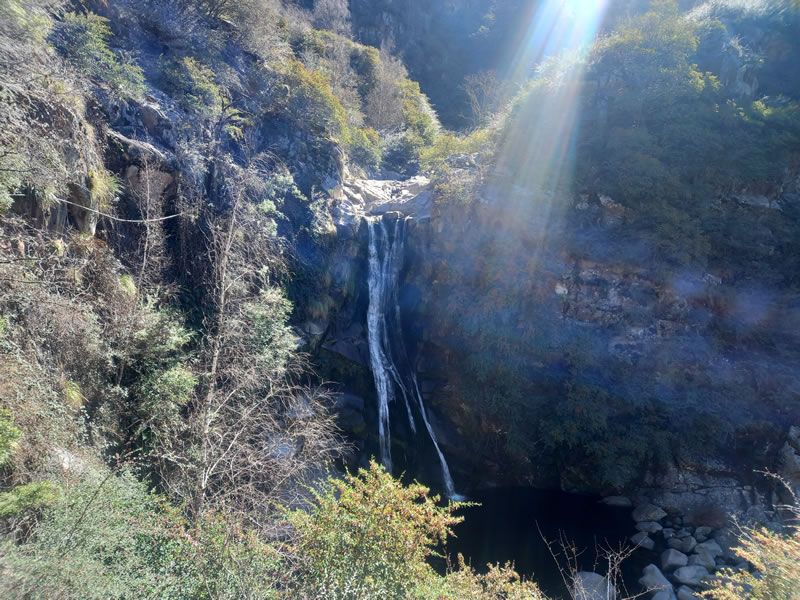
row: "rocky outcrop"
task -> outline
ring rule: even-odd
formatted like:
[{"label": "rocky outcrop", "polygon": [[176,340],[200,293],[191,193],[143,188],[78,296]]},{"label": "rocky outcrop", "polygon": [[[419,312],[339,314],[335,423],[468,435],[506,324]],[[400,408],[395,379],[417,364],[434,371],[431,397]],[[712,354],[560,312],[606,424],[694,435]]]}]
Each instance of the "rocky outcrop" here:
[{"label": "rocky outcrop", "polygon": [[432,204],[432,188],[429,178],[418,176],[404,181],[392,180],[380,180],[346,179],[343,184],[341,193],[334,203],[332,210],[334,223],[341,234],[352,236],[357,231],[363,217],[370,215],[381,215],[391,212],[396,212],[419,220],[429,218]]}]

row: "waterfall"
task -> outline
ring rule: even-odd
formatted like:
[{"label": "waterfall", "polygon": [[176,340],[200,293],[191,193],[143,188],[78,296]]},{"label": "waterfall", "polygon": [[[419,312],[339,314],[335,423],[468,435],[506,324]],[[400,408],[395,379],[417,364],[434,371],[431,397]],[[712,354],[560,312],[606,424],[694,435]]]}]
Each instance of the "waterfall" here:
[{"label": "waterfall", "polygon": [[378,398],[380,459],[390,472],[392,468],[390,437],[389,405],[395,398],[395,387],[399,389],[404,401],[412,432],[416,433],[416,426],[410,401],[415,400],[424,424],[439,458],[445,490],[448,498],[458,499],[448,466],[429,421],[414,371],[410,368],[403,369],[408,363],[401,330],[401,318],[397,287],[402,262],[406,220],[397,218],[394,225],[393,234],[390,239],[385,221],[380,217],[366,217],[369,235],[369,273],[368,280],[369,300],[367,319],[370,360]]}]

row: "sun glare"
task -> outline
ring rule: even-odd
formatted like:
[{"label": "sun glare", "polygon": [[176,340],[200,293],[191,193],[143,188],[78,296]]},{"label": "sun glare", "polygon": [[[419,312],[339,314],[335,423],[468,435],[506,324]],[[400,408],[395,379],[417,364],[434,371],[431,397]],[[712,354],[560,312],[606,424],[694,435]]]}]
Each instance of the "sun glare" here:
[{"label": "sun glare", "polygon": [[547,0],[543,2],[531,2],[522,19],[516,42],[516,51],[507,70],[508,78],[521,86],[545,65],[570,64],[569,69],[558,69],[557,81],[551,81],[548,93],[542,96],[538,108],[527,113],[504,143],[499,162],[513,171],[515,182],[525,188],[546,190],[562,179],[571,162],[568,156],[569,144],[573,131],[582,75],[581,58],[596,37],[606,12],[607,0],[592,1],[578,0],[559,1]]}]

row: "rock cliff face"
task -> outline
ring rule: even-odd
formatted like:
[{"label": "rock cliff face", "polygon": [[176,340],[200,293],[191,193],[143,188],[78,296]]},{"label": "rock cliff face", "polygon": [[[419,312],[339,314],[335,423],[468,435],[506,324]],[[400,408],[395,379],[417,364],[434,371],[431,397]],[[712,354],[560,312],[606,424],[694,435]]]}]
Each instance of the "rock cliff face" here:
[{"label": "rock cliff face", "polygon": [[[474,209],[444,209],[433,201],[422,179],[406,183],[348,181],[333,210],[341,238],[357,239],[361,249],[351,260],[364,262],[364,238],[356,223],[361,215],[398,211],[417,217],[409,235],[401,298],[407,346],[412,353],[429,413],[460,490],[503,484],[519,484],[600,493],[626,489],[682,515],[718,508],[764,521],[774,497],[771,485],[752,471],[765,468],[791,475],[794,464],[787,439],[790,425],[800,422],[800,379],[791,358],[798,345],[792,324],[800,322],[797,291],[765,269],[760,278],[754,265],[736,260],[666,270],[656,254],[625,228],[626,210],[607,196],[555,197],[516,187],[487,185]],[[751,243],[768,248],[782,245],[783,226],[793,213],[798,179],[788,178],[775,197],[728,197],[720,200],[720,222],[745,221],[752,224]],[[365,369],[364,286],[321,338],[319,347]],[[368,382],[358,392],[366,395],[365,411],[352,421],[352,431],[371,448],[375,420]],[[409,459],[413,468],[423,468],[425,450]],[[408,431],[395,433],[407,456]],[[346,381],[347,399],[357,387]]]}]

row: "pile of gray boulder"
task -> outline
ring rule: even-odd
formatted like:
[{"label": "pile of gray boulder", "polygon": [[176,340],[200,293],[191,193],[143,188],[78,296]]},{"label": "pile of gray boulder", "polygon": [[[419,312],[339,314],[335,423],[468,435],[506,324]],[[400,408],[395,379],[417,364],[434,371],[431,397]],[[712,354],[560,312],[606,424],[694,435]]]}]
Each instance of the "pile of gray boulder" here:
[{"label": "pile of gray boulder", "polygon": [[632,513],[638,531],[630,540],[640,548],[658,555],[658,564],[650,564],[645,567],[639,582],[651,595],[652,600],[691,600],[700,598],[696,592],[705,588],[715,571],[722,568],[735,570],[748,568],[747,562],[740,559],[729,549],[733,535],[727,527],[715,529],[706,525],[694,526],[684,517],[676,515],[670,516],[660,507],[646,502],[635,507]]}]

